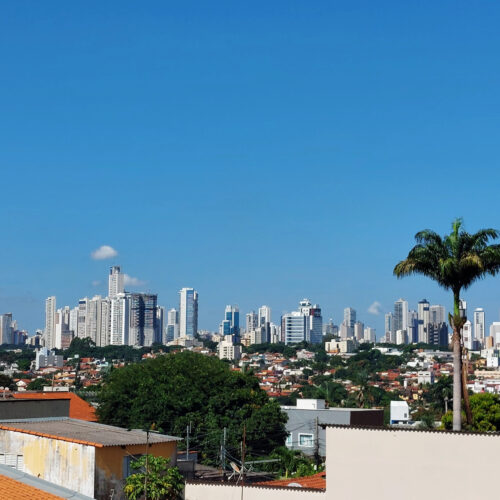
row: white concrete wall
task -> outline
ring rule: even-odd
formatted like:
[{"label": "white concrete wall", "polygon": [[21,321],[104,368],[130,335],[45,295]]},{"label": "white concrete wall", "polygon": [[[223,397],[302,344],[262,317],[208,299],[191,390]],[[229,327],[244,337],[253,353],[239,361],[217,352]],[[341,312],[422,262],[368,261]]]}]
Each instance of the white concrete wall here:
[{"label": "white concrete wall", "polygon": [[323,491],[302,490],[301,488],[268,488],[257,486],[247,486],[243,487],[225,484],[195,484],[187,482],[185,490],[185,500],[265,500],[269,499],[276,500],[326,500],[326,493]]},{"label": "white concrete wall", "polygon": [[24,462],[24,471],[29,474],[78,492],[90,497],[94,497],[95,455],[95,448],[93,447],[24,433],[5,430],[0,430],[0,453],[22,455]]},{"label": "white concrete wall", "polygon": [[[486,498],[496,498],[498,494],[496,480],[500,466],[500,435],[477,435],[419,431],[362,429],[345,427],[341,428],[329,427],[327,431],[327,499],[346,500],[368,499],[373,500],[419,500],[423,498],[463,500]],[[478,469],[471,472],[471,466],[474,462]]]}]

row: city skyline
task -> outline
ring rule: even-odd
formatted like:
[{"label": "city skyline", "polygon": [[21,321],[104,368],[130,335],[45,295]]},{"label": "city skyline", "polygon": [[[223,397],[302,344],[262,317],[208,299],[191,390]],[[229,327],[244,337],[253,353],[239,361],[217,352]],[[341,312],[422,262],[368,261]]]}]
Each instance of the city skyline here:
[{"label": "city skyline", "polygon": [[[14,2],[5,6],[0,23],[0,37],[9,48],[3,64],[10,69],[0,81],[0,95],[3,123],[0,154],[4,186],[0,222],[3,232],[0,311],[12,312],[29,331],[44,324],[44,298],[56,294],[61,303],[73,303],[82,296],[106,295],[107,262],[124,266],[137,291],[154,291],[166,307],[177,303],[177,290],[193,285],[201,293],[200,328],[212,328],[220,323],[221,307],[235,302],[245,312],[265,302],[276,312],[289,311],[300,298],[309,297],[321,305],[324,317],[339,320],[344,307],[354,307],[363,322],[383,331],[383,314],[371,317],[364,312],[378,302],[389,312],[395,298],[402,297],[414,304],[424,296],[450,308],[452,297],[421,277],[398,281],[392,275],[393,266],[408,254],[415,232],[428,227],[443,235],[457,216],[463,216],[469,233],[484,227],[500,228],[500,216],[486,204],[496,198],[500,174],[496,127],[499,68],[494,64],[500,45],[496,23],[500,6],[442,2],[426,6],[395,2],[385,9],[369,1],[351,8],[324,1],[303,5],[277,1],[270,5],[198,5],[196,9],[159,3],[124,7],[112,1],[101,15],[72,3],[61,6],[31,2],[29,12]],[[499,319],[500,278],[489,278],[464,293],[469,304],[486,309],[487,322]],[[448,193],[462,193],[462,203],[453,202]],[[469,189],[475,179],[481,189]]]}]

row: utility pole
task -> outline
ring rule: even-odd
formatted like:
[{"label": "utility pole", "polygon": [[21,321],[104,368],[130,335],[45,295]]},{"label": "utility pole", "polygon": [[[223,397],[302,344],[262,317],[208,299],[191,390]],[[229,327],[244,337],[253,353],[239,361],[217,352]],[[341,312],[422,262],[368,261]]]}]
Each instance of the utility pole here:
[{"label": "utility pole", "polygon": [[189,460],[189,446],[190,428],[190,423],[186,428],[186,460]]},{"label": "utility pole", "polygon": [[148,481],[148,457],[149,437],[149,427],[146,431],[146,458],[145,469],[146,467],[145,476],[144,486],[145,494],[145,500],[149,499],[148,498],[148,493],[147,489]]},{"label": "utility pole", "polygon": [[245,479],[245,465],[246,445],[246,424],[244,424],[243,431],[242,453],[242,486],[244,485]]},{"label": "utility pole", "polygon": [[316,417],[315,422],[315,451],[316,467],[318,468],[320,464],[319,465],[320,460],[319,449],[319,421],[318,417]]},{"label": "utility pole", "polygon": [[227,429],[228,428],[224,427],[223,432],[223,443],[221,449],[221,458],[223,475],[223,479],[225,479],[226,475],[226,445]]}]

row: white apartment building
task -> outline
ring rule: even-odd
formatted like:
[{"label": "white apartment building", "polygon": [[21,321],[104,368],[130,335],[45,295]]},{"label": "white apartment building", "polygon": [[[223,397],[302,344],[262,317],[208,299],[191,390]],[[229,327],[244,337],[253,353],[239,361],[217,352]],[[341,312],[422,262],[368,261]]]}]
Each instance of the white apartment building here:
[{"label": "white apartment building", "polygon": [[474,311],[473,318],[474,337],[483,347],[485,338],[485,313],[483,308],[476,308]]},{"label": "white apartment building", "polygon": [[424,299],[419,301],[417,310],[418,316],[418,342],[423,343],[429,343],[429,331],[428,331],[430,320],[430,303]]},{"label": "white apartment building", "polygon": [[364,334],[363,339],[364,337],[365,342],[375,343],[376,341],[376,332],[374,328],[368,327],[364,329]]},{"label": "white apartment building", "polygon": [[129,327],[130,303],[125,293],[119,293],[111,300],[110,307],[110,344],[115,345],[129,345]]},{"label": "white apartment building", "polygon": [[119,294],[124,293],[124,274],[122,274],[120,266],[111,266],[108,281],[108,297],[111,299],[115,298]]},{"label": "white apartment building", "polygon": [[55,344],[56,340],[55,338],[56,306],[56,296],[51,296],[46,299],[45,316],[45,327],[44,331],[45,341],[45,345],[48,349],[52,349],[57,346]]},{"label": "white apartment building", "polygon": [[239,360],[241,357],[241,346],[234,344],[234,340],[232,335],[227,335],[219,342],[218,349],[219,359]]},{"label": "white apartment building", "polygon": [[179,337],[187,337],[194,338],[197,332],[198,322],[198,292],[192,288],[182,288],[179,293],[180,297],[179,310]]}]

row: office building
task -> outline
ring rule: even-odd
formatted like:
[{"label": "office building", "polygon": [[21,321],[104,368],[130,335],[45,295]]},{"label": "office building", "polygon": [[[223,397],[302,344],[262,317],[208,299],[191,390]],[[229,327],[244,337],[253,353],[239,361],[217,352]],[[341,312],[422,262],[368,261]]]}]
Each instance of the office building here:
[{"label": "office building", "polygon": [[197,332],[198,324],[198,292],[192,288],[184,288],[179,291],[180,296],[179,315],[179,333],[180,337],[185,337],[194,338]]},{"label": "office building", "polygon": [[258,313],[258,325],[260,326],[264,326],[269,323],[271,323],[271,308],[268,306],[264,305],[259,308]]},{"label": "office building", "polygon": [[[14,344],[13,333],[13,328],[12,313],[8,313],[0,315],[0,344]],[[55,296],[54,298],[54,305],[55,303]]]},{"label": "office building", "polygon": [[408,331],[407,329],[408,337],[408,343],[418,343],[418,313],[414,310],[410,310],[408,314]]},{"label": "office building", "polygon": [[395,302],[394,307],[394,325],[393,329],[397,332],[399,330],[407,331],[408,327],[408,302],[401,298]]},{"label": "office building", "polygon": [[108,281],[108,297],[111,299],[115,298],[119,294],[124,293],[124,274],[122,274],[120,266],[111,266]]},{"label": "office building", "polygon": [[224,318],[220,325],[219,329],[219,333],[225,336],[230,335],[234,335],[237,343],[240,335],[239,322],[239,308],[236,306],[227,305],[225,309]]},{"label": "office building", "polygon": [[446,318],[445,307],[441,305],[433,305],[429,307],[429,322],[435,324],[439,324],[444,323],[446,322]]},{"label": "office building", "polygon": [[305,340],[309,326],[308,317],[298,311],[293,311],[289,313],[282,315],[282,325],[281,325],[283,340],[286,345],[299,343]]},{"label": "office building", "polygon": [[364,338],[365,342],[375,343],[376,341],[376,332],[374,328],[368,327],[364,329]]},{"label": "office building", "polygon": [[385,314],[385,336],[386,342],[391,343],[395,343],[394,317],[394,315],[390,312]]},{"label": "office building", "polygon": [[344,309],[344,322],[347,327],[351,329],[351,333],[354,329],[354,325],[356,321],[356,310],[352,308],[348,307]]},{"label": "office building", "polygon": [[167,318],[166,341],[170,342],[179,338],[179,315],[178,311],[174,308],[173,308],[168,311]]},{"label": "office building", "polygon": [[247,333],[251,332],[257,327],[258,323],[258,316],[256,312],[255,311],[251,311],[251,312],[246,314],[246,322],[245,329]]}]

